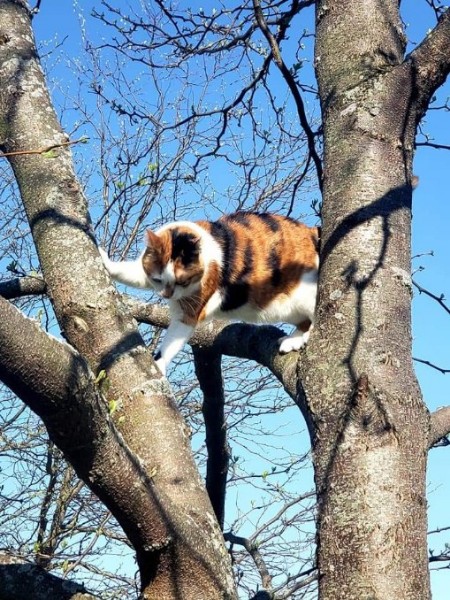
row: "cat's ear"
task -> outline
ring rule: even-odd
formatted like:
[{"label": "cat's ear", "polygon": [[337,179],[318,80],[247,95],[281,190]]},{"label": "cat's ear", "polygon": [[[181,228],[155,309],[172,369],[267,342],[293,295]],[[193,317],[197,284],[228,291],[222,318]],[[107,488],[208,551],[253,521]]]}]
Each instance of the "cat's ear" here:
[{"label": "cat's ear", "polygon": [[161,245],[161,240],[159,236],[149,229],[147,229],[145,235],[145,241],[147,248],[155,250],[159,249]]}]

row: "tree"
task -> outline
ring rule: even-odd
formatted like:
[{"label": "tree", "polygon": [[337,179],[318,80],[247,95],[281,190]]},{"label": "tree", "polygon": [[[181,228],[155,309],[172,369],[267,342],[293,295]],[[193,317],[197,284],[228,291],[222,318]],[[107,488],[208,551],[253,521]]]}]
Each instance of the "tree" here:
[{"label": "tree", "polygon": [[[192,341],[196,371],[203,394],[208,454],[206,481],[212,505],[206,496],[191,455],[187,431],[166,381],[161,379],[131,317],[158,326],[167,326],[167,314],[159,307],[123,299],[111,287],[101,264],[85,200],[73,171],[69,150],[72,141],[63,135],[51,107],[32,41],[29,12],[23,0],[0,1],[1,147],[14,171],[44,277],[11,282],[1,292],[10,297],[23,293],[47,293],[66,343],[57,341],[0,297],[0,379],[43,419],[50,437],[86,484],[114,514],[137,553],[143,598],[235,598],[231,571],[218,521],[223,524],[224,489],[230,458],[225,440],[220,355],[253,359],[270,370],[302,412],[310,434],[318,502],[318,562],[319,598],[429,598],[426,541],[425,470],[427,449],[450,431],[449,409],[428,415],[412,367],[410,319],[411,294],[410,225],[414,139],[423,115],[448,73],[449,13],[433,2],[438,24],[415,50],[406,55],[406,40],[397,2],[248,2],[206,14],[202,9],[181,11],[160,1],[127,12],[105,2],[97,17],[115,30],[114,42],[97,49],[118,53],[149,69],[158,100],[152,114],[123,78],[114,74],[105,86],[92,82],[98,101],[135,125],[136,144],[123,151],[115,126],[117,180],[105,169],[105,195],[115,188],[100,220],[114,249],[123,234],[128,236],[127,252],[148,215],[157,213],[164,184],[174,184],[174,217],[189,210],[179,182],[208,187],[204,169],[216,160],[239,168],[246,174],[237,207],[247,207],[256,189],[256,207],[298,215],[298,190],[315,179],[323,193],[321,275],[316,327],[307,348],[298,355],[280,356],[275,351],[279,330],[241,325],[200,329]],[[302,54],[290,69],[280,49],[314,3],[316,27],[315,65],[323,123],[314,130],[303,100],[311,90],[301,82]],[[234,81],[232,100],[223,91],[223,102],[213,106],[208,85],[191,85],[195,59],[216,80],[229,82],[234,64],[249,68],[244,83]],[[287,104],[281,106],[267,75],[275,66],[291,93],[302,136],[289,119]],[[186,76],[186,86],[176,88],[180,100],[166,107],[168,84],[160,77],[162,60]],[[275,591],[254,545],[228,533],[229,543],[242,543],[253,556],[266,590]],[[262,89],[273,112],[270,129],[255,116]],[[237,136],[239,126],[252,120],[252,143]],[[307,570],[294,586],[283,591],[293,596],[313,572]],[[278,131],[276,156],[271,171],[261,174],[274,156],[271,135]],[[132,181],[133,167],[146,161],[146,169]],[[141,192],[138,218],[131,222],[137,196]],[[152,131],[150,142],[143,143],[142,131]],[[111,92],[122,85],[120,102]],[[92,64],[100,59],[91,46]],[[167,123],[167,109],[172,110],[172,122]],[[197,143],[194,155],[186,150]]]}]

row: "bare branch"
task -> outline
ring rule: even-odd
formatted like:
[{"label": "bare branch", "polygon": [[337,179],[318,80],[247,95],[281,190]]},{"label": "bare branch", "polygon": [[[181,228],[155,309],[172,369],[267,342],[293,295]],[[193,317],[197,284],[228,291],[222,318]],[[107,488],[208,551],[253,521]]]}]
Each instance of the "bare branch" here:
[{"label": "bare branch", "polygon": [[423,287],[414,280],[412,282],[413,284],[418,290],[420,294],[424,293],[426,295],[430,297],[436,301],[449,315],[450,313],[450,306],[449,308],[445,302],[444,303],[445,298],[443,294],[438,295],[434,294],[425,288]]},{"label": "bare branch", "polygon": [[93,600],[97,597],[88,593],[83,585],[61,578],[49,573],[42,568],[13,555],[5,554],[0,554],[0,600],[27,600],[31,598],[35,600],[75,600]]},{"label": "bare branch", "polygon": [[[106,404],[84,359],[67,345],[46,334],[35,321],[25,317],[7,301],[0,297],[0,380],[10,387],[45,423],[50,437],[63,452],[78,474],[103,501],[117,517],[136,548],[156,543],[138,523],[147,518],[156,524],[157,515],[152,505],[155,500],[152,483],[140,465],[138,460],[125,445],[108,413]],[[27,360],[23,361],[23,340],[27,340]],[[140,517],[136,522],[136,515],[140,513]]]},{"label": "bare branch", "polygon": [[234,535],[231,531],[224,534],[225,540],[232,544],[237,544],[243,546],[251,556],[256,566],[261,577],[262,584],[267,591],[271,592],[273,591],[272,578],[268,570],[265,562],[258,548],[258,544],[250,540],[250,539]]},{"label": "bare branch", "polygon": [[0,296],[8,300],[31,295],[41,295],[46,293],[46,284],[42,277],[27,276],[25,277],[21,277],[5,280],[0,282]]},{"label": "bare branch", "polygon": [[77,140],[71,140],[59,143],[49,145],[41,148],[26,150],[21,150],[6,152],[0,152],[0,158],[25,155],[45,155],[47,154],[46,158],[55,158],[51,155],[51,151],[55,149],[81,143],[86,143],[88,138],[83,137]]},{"label": "bare branch", "polygon": [[444,83],[450,70],[450,11],[448,8],[440,17],[436,26],[423,41],[409,56],[407,60],[413,65],[419,108],[421,112],[420,116],[426,111],[429,102],[435,90]]},{"label": "bare branch", "polygon": [[420,363],[430,367],[438,371],[443,374],[449,373],[450,369],[446,369],[438,366],[430,361],[422,359],[416,358],[418,357],[413,357],[413,360]]},{"label": "bare branch", "polygon": [[430,416],[430,429],[428,445],[429,448],[433,447],[440,440],[446,436],[450,434],[450,407],[443,407],[433,412]]},{"label": "bare branch", "polygon": [[[316,169],[319,187],[322,191],[323,183],[323,175],[322,162],[317,152],[315,144],[315,136],[309,124],[303,100],[294,78],[291,72],[286,65],[281,54],[278,41],[271,32],[264,17],[259,0],[253,0],[254,9],[257,22],[260,28],[270,45],[273,57],[289,88],[294,98],[301,126],[305,132],[307,139],[310,157],[313,161]],[[284,35],[286,29],[280,29],[279,38]]]}]

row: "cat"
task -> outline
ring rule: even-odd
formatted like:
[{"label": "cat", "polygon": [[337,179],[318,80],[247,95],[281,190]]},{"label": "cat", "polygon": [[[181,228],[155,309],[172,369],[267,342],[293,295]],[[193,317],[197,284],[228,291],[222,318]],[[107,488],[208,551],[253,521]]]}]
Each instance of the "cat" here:
[{"label": "cat", "polygon": [[147,229],[145,249],[136,261],[112,262],[105,251],[100,249],[104,264],[111,277],[120,283],[139,288],[151,288],[169,302],[171,322],[156,358],[157,366],[164,375],[168,365],[190,338],[196,326],[207,319],[238,320],[254,323],[277,323],[284,322],[297,326],[292,334],[279,339],[279,353],[286,353],[300,349],[307,341],[313,324],[317,290],[320,230],[315,227],[311,228],[290,218],[268,213],[238,212],[221,218],[215,222],[200,221],[194,222],[182,221],[166,224],[155,232]]}]

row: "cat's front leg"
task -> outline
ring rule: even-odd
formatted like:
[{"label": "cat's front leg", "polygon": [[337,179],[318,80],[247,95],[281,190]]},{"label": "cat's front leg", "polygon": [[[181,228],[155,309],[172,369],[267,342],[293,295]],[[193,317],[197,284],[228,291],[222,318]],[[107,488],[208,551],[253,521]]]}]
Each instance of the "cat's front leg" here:
[{"label": "cat's front leg", "polygon": [[168,366],[175,356],[179,353],[190,338],[194,330],[194,326],[183,323],[180,319],[173,319],[168,328],[160,349],[155,357],[157,366],[163,375],[165,375]]},{"label": "cat's front leg", "polygon": [[151,286],[143,267],[142,259],[142,255],[137,259],[133,261],[120,261],[116,262],[111,260],[106,252],[103,248],[99,248],[99,252],[102,258],[105,268],[113,279],[123,284],[138,288],[150,288]]}]

